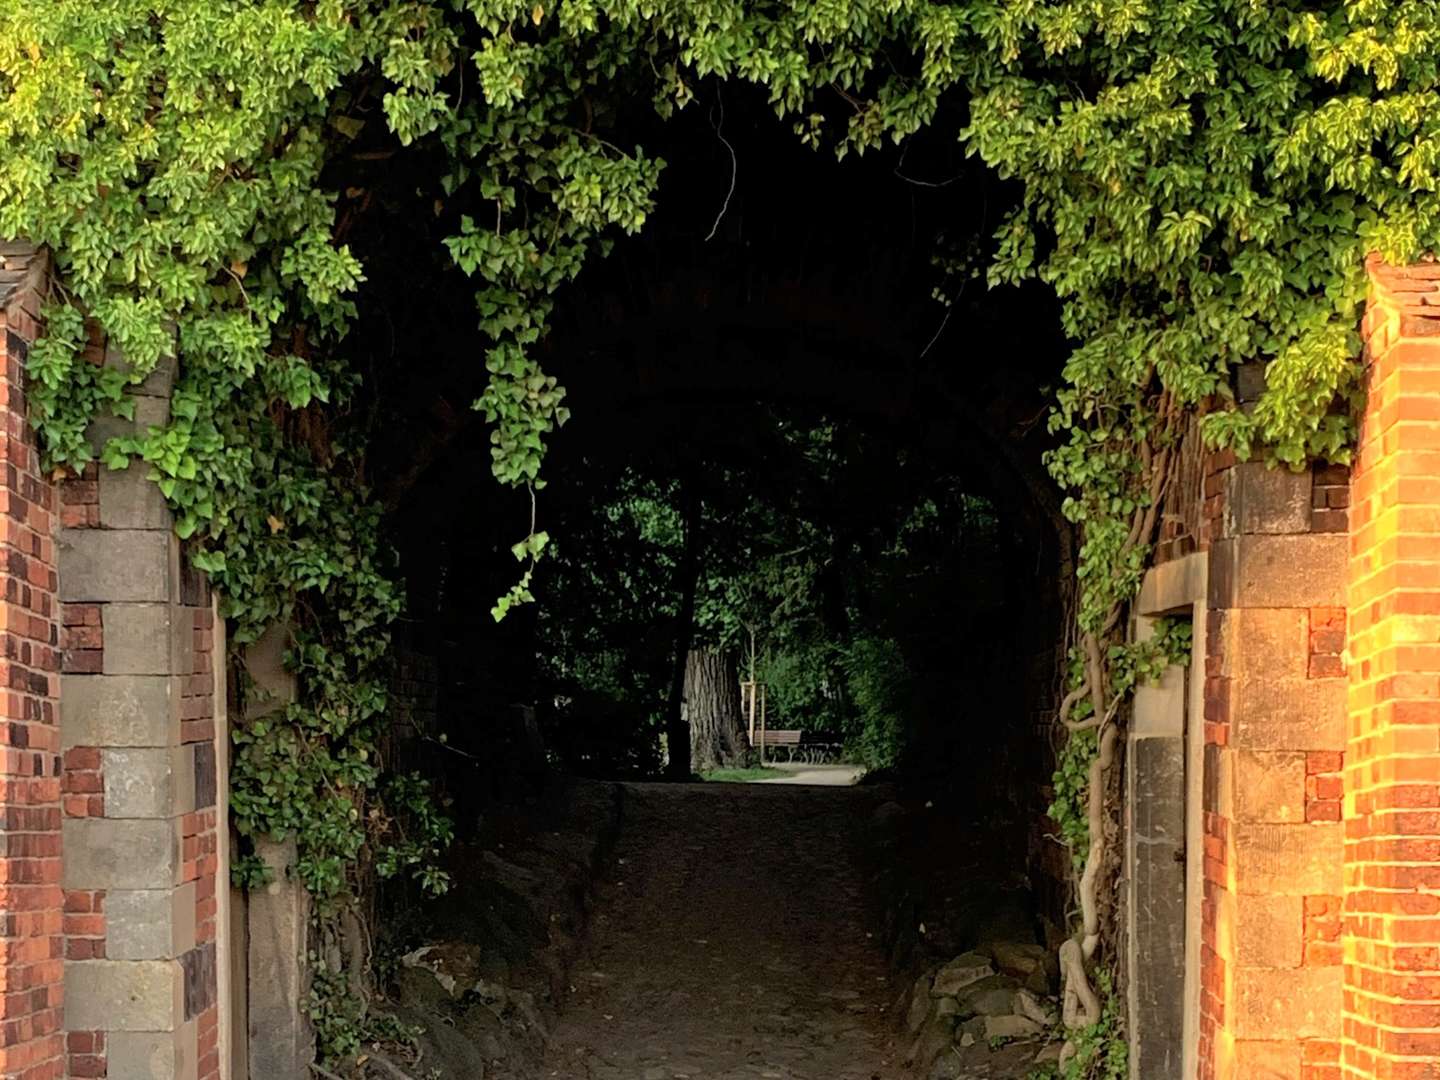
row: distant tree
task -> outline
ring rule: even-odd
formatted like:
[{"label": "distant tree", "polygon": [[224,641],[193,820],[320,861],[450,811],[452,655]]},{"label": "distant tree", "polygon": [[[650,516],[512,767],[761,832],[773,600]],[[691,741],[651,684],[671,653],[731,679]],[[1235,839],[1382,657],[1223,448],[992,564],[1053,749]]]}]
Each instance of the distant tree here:
[{"label": "distant tree", "polygon": [[723,649],[703,647],[690,649],[685,669],[684,686],[685,715],[689,731],[690,767],[699,772],[745,764],[749,756],[750,746],[741,704],[739,673],[734,653]]}]

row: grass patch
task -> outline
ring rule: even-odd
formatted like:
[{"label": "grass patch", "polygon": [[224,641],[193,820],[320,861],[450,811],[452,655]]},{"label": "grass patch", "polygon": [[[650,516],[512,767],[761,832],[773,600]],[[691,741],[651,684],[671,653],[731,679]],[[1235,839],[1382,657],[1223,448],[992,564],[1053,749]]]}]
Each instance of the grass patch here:
[{"label": "grass patch", "polygon": [[786,776],[784,770],[767,767],[750,767],[748,768],[721,768],[700,773],[701,778],[708,782],[748,782]]}]

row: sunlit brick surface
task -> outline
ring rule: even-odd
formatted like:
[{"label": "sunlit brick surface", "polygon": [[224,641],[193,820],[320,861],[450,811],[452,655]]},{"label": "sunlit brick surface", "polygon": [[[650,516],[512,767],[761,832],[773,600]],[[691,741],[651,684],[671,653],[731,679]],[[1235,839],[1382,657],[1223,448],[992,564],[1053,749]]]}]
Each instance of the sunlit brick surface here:
[{"label": "sunlit brick surface", "polygon": [[1431,1080],[1440,1076],[1440,306],[1440,265],[1429,263],[1401,269],[1370,263],[1372,292],[1365,323],[1368,395],[1352,482],[1348,614],[1349,713],[1344,802],[1346,841],[1343,932],[1344,986],[1342,1065],[1344,1078]]}]

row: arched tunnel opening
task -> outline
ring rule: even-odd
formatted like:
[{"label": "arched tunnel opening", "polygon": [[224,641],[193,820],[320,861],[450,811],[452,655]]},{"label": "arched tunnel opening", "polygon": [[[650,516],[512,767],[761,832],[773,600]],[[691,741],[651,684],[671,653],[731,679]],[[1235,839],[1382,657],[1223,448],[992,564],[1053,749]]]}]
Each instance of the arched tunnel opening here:
[{"label": "arched tunnel opening", "polygon": [[[350,199],[361,205],[348,238],[368,267],[354,335],[372,374],[363,399],[385,434],[366,454],[407,592],[395,642],[391,762],[435,782],[456,825],[449,895],[429,902],[402,886],[381,887],[378,949],[409,1007],[443,1013],[494,1075],[652,1076],[685,1060],[673,1042],[661,1057],[614,1060],[592,1044],[506,1053],[502,1036],[537,999],[580,1017],[619,1007],[684,1014],[719,1007],[670,984],[670,1009],[653,995],[686,955],[698,965],[743,908],[728,948],[753,953],[739,1011],[763,1016],[821,941],[847,940],[831,958],[884,983],[889,1011],[904,972],[1007,945],[1044,952],[1066,921],[1070,858],[1045,825],[1054,707],[1061,689],[1072,552],[1060,500],[1044,472],[1049,399],[1067,351],[1053,296],[1040,286],[991,290],[969,270],[1017,194],[938,136],[843,161],[803,146],[758,97],[727,85],[667,123],[637,117],[646,148],[667,161],[652,221],[555,294],[550,333],[536,346],[573,416],[549,444],[540,486],[506,489],[491,478],[491,430],[472,406],[488,377],[469,284],[435,255],[458,214],[486,211],[428,200],[400,160],[357,153]],[[558,932],[524,911],[547,875],[578,891],[536,838],[590,829],[585,863],[670,943],[620,980],[649,988],[621,1006],[579,975],[592,936],[602,951],[645,936],[589,896]],[[415,974],[466,962],[479,987],[530,982],[529,997],[484,1002],[498,1029]],[[762,1043],[807,1043],[808,1065],[761,1053],[759,1076],[839,1076],[822,1052],[781,1023]],[[549,538],[522,602],[497,619],[492,610],[530,564],[511,545],[537,529]],[[891,1075],[915,1054],[901,1045],[873,1068],[847,1049],[856,1076]],[[1048,962],[1030,961],[1037,1003],[1055,990]],[[986,969],[1006,994],[1025,986],[1027,972],[998,969]],[[790,780],[859,779],[844,795]],[[585,1062],[528,1074],[518,1062],[568,1060]],[[564,962],[549,958],[556,936],[575,940]],[[981,1022],[979,1053],[1005,1047]],[[442,1061],[461,1062],[470,1050],[435,1048]],[[613,811],[619,847],[598,823]],[[763,781],[735,789],[702,780]]]}]

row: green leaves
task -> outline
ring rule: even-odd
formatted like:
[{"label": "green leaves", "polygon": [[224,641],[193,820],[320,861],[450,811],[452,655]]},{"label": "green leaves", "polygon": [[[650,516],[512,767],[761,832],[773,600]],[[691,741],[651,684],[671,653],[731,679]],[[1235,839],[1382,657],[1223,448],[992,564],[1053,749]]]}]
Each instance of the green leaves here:
[{"label": "green leaves", "polygon": [[[1210,442],[1296,467],[1315,457],[1344,460],[1352,437],[1365,254],[1403,262],[1440,247],[1440,8],[1428,0],[1260,4],[1250,0],[988,0],[961,6],[921,0],[802,0],[781,6],[686,0],[473,0],[445,7],[404,0],[262,0],[256,3],[0,0],[0,233],[49,245],[60,279],[29,361],[29,412],[52,466],[82,468],[96,455],[85,434],[95,418],[140,418],[138,429],[99,448],[105,467],[147,468],[169,501],[196,564],[219,585],[237,643],[252,641],[270,621],[298,612],[302,703],[281,721],[256,726],[237,749],[236,819],[252,832],[298,831],[303,843],[301,875],[322,898],[342,895],[365,838],[385,835],[372,750],[384,711],[380,666],[398,599],[355,468],[324,438],[301,444],[285,424],[299,412],[314,432],[354,382],[341,345],[363,269],[338,237],[330,167],[339,152],[383,122],[399,149],[418,144],[437,161],[435,191],[466,212],[444,250],[475,285],[476,358],[490,378],[475,404],[491,425],[492,471],[502,483],[539,488],[547,441],[568,418],[564,390],[536,359],[557,295],[620,234],[640,231],[652,215],[663,163],[637,145],[624,121],[643,102],[665,117],[689,103],[704,78],[757,83],[804,142],[859,153],[965,115],[958,139],[1022,194],[992,240],[991,284],[1040,279],[1056,291],[1073,348],[1054,405],[1049,466],[1080,539],[1078,622],[1087,633],[1114,625],[1142,579],[1150,538],[1133,532],[1155,500],[1154,473],[1188,413],[1206,412]],[[141,413],[130,392],[180,358],[168,419]],[[533,529],[515,552],[528,569],[492,614],[525,602],[547,537]],[[1249,362],[1267,363],[1266,391],[1248,412],[1235,407],[1230,371]],[[380,856],[428,880],[419,845]],[[1077,739],[1062,769],[1070,799],[1087,746]],[[1105,658],[1126,679],[1144,666],[1126,653]],[[848,110],[838,122],[824,105],[838,97]]]}]

